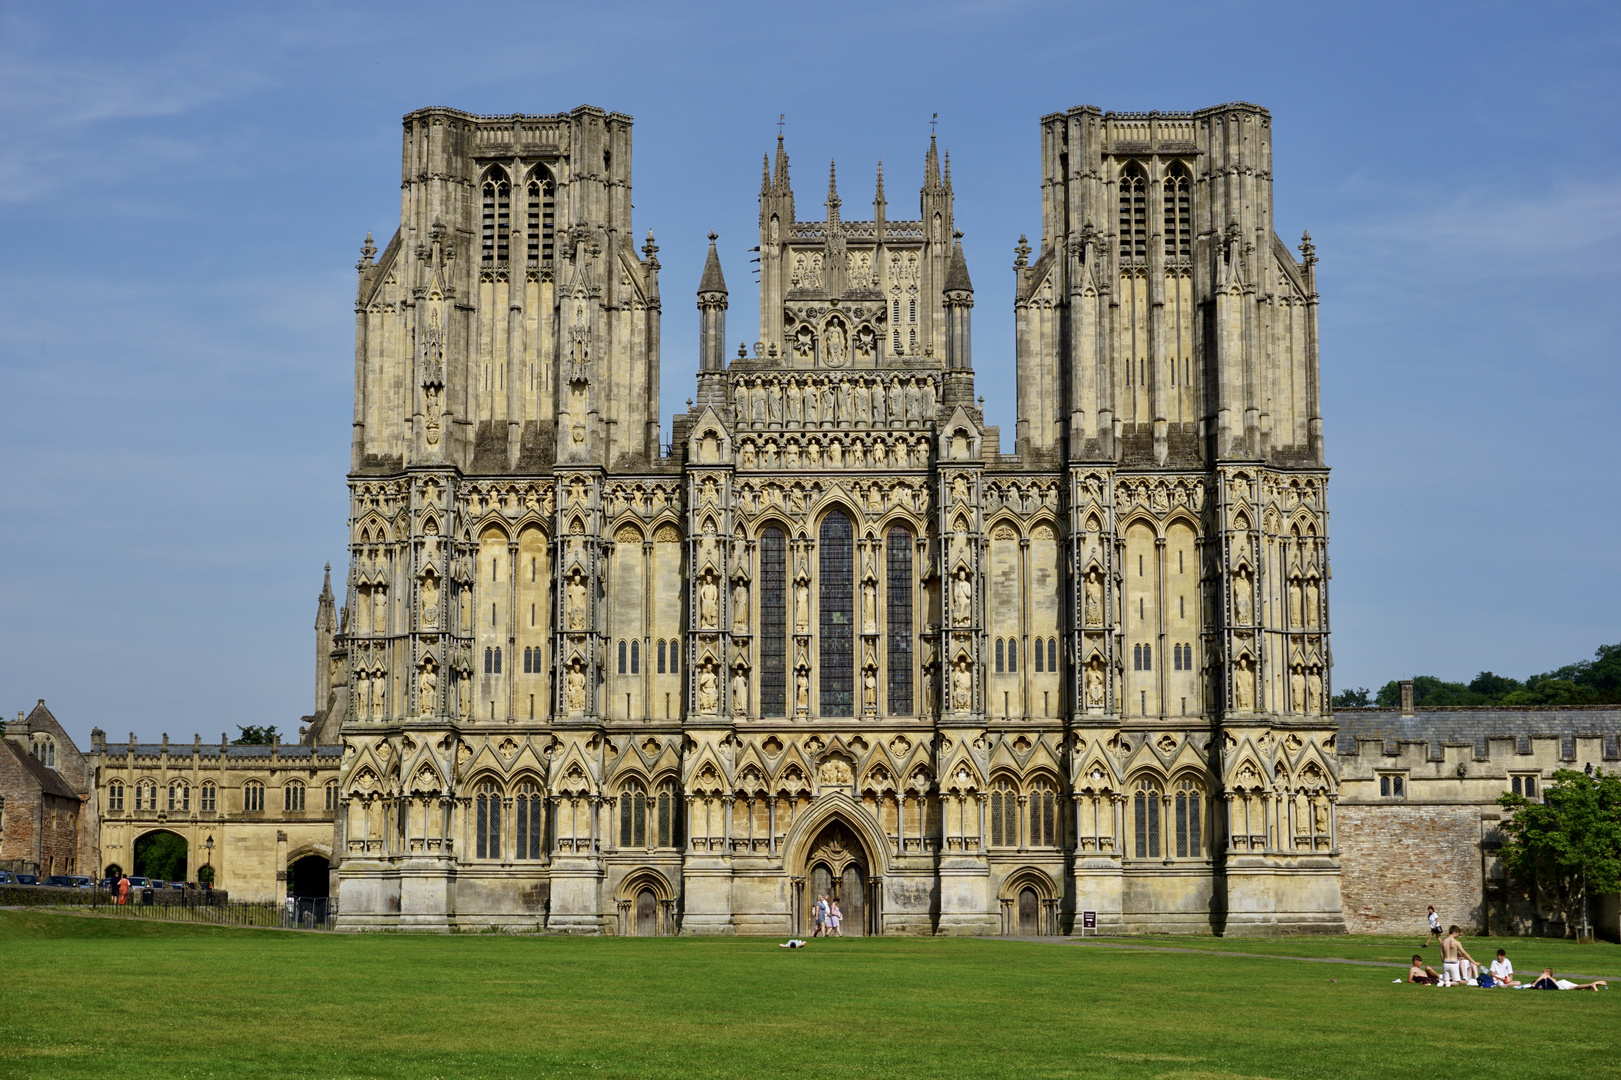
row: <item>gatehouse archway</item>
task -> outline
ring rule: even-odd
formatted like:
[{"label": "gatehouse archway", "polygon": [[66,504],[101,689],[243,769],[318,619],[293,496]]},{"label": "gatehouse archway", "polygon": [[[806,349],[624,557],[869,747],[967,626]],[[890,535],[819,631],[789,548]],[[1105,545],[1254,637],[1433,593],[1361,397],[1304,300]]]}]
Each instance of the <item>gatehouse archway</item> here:
[{"label": "gatehouse archway", "polygon": [[188,880],[188,844],[183,836],[168,830],[153,830],[138,837],[134,844],[134,874],[162,881]]},{"label": "gatehouse archway", "polygon": [[327,857],[317,854],[310,854],[298,859],[289,865],[287,873],[288,894],[303,899],[324,899],[330,896],[330,865]]}]

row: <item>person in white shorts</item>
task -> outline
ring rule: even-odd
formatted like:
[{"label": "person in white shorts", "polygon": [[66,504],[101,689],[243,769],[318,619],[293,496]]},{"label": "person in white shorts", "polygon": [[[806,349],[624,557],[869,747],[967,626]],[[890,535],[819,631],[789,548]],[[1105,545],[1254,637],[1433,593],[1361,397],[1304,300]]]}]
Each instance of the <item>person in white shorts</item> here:
[{"label": "person in white shorts", "polygon": [[1461,964],[1465,959],[1473,964],[1473,959],[1463,947],[1457,936],[1461,931],[1457,925],[1452,925],[1440,944],[1443,962],[1441,986],[1462,985],[1466,982]]}]

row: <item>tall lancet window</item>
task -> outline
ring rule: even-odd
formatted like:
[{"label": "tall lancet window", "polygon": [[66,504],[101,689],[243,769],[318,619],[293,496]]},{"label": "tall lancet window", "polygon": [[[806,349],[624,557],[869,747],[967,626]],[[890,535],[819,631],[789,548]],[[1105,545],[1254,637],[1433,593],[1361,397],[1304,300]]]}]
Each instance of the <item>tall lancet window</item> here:
[{"label": "tall lancet window", "polygon": [[483,263],[504,262],[509,259],[511,204],[511,184],[504,170],[497,166],[487,171],[482,188],[482,236],[481,255]]},{"label": "tall lancet window", "polygon": [[1147,177],[1140,165],[1132,163],[1123,170],[1119,179],[1119,249],[1122,262],[1133,263],[1145,261],[1147,256]]},{"label": "tall lancet window", "polygon": [[[787,599],[787,561],[786,538],[782,530],[773,526],[765,529],[760,536],[760,700],[761,716],[786,717]],[[671,660],[675,660],[676,653],[672,641]]]},{"label": "tall lancet window", "polygon": [[913,651],[912,576],[913,570],[912,535],[905,527],[897,526],[889,531],[886,543],[887,571],[887,693],[889,714],[900,716],[912,715],[913,710]]},{"label": "tall lancet window", "polygon": [[1163,181],[1163,225],[1164,255],[1167,260],[1182,261],[1190,260],[1192,252],[1191,197],[1191,177],[1186,166],[1177,161],[1167,171]]},{"label": "tall lancet window", "polygon": [[533,172],[527,186],[527,206],[526,225],[527,259],[530,264],[553,262],[555,255],[555,182],[544,166],[539,166]]},{"label": "tall lancet window", "polygon": [[842,511],[832,510],[821,526],[819,548],[819,688],[820,716],[853,716],[853,610],[854,588],[853,531],[851,521]]}]

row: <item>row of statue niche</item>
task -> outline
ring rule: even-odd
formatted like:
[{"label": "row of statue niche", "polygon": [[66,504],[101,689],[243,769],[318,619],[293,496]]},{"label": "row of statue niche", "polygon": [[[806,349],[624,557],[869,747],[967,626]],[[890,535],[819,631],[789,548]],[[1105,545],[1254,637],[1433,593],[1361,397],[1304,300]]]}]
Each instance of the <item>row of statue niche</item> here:
[{"label": "row of statue niche", "polygon": [[838,381],[791,378],[740,382],[734,389],[734,403],[740,420],[754,425],[847,422],[877,426],[906,424],[932,420],[935,414],[936,394],[933,379],[896,377],[889,380],[886,388],[884,380],[862,378]]},{"label": "row of statue niche", "polygon": [[824,449],[819,441],[812,440],[802,449],[797,439],[788,439],[780,450],[773,439],[757,449],[753,439],[742,441],[739,457],[740,467],[744,469],[780,467],[789,469],[827,467],[876,468],[926,468],[929,460],[929,445],[925,438],[909,444],[906,440],[874,440],[870,445],[862,440],[853,440],[848,447],[840,440],[830,440]]}]

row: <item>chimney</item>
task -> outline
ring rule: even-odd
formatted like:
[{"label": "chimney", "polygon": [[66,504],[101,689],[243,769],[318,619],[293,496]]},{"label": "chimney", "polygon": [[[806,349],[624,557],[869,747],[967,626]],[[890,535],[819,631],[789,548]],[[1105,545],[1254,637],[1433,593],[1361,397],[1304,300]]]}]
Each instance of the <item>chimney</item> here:
[{"label": "chimney", "polygon": [[1414,682],[1410,679],[1399,681],[1400,697],[1400,716],[1405,717],[1410,717],[1414,715]]}]

